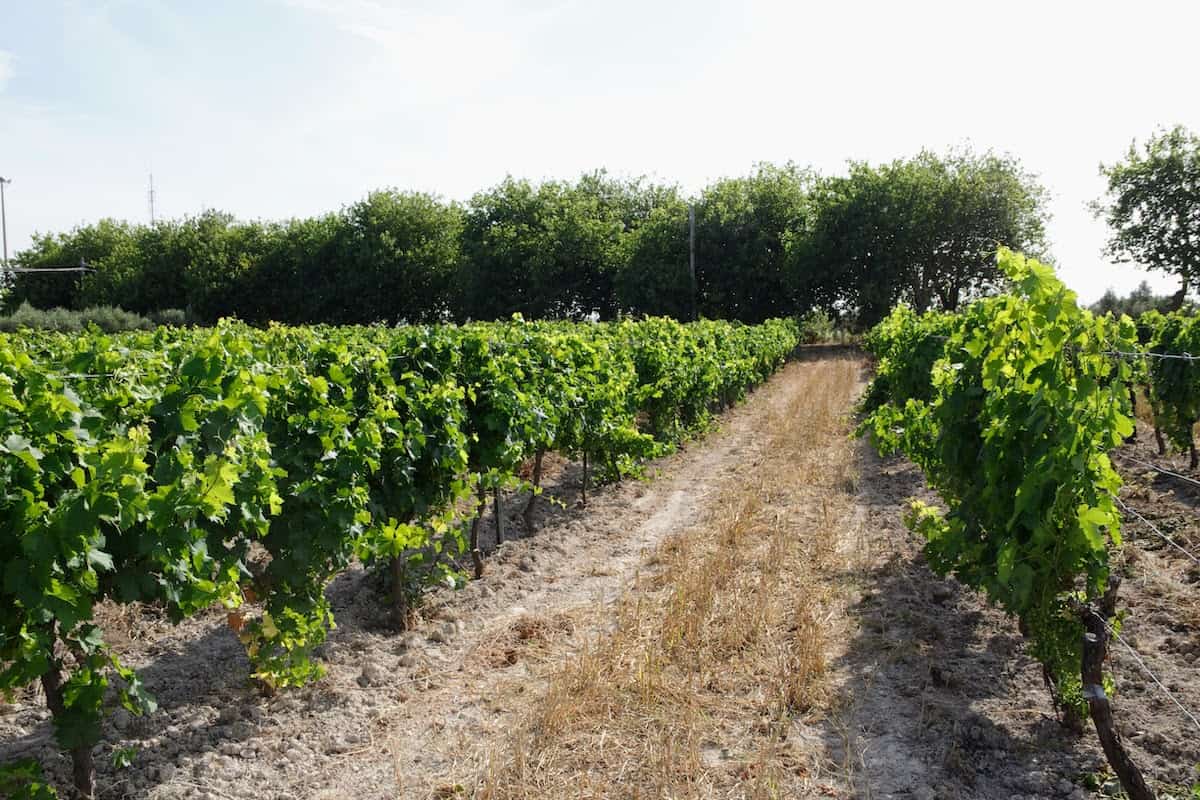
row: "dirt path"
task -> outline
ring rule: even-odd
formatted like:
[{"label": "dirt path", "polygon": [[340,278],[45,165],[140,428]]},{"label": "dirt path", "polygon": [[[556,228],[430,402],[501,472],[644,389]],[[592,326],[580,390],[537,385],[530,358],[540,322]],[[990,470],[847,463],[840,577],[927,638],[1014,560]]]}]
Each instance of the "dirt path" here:
[{"label": "dirt path", "polygon": [[[1091,737],[1073,738],[1053,719],[1039,675],[1012,623],[955,583],[930,574],[900,517],[904,499],[925,494],[918,470],[902,461],[881,461],[866,445],[847,439],[848,413],[865,377],[863,362],[837,352],[792,364],[720,421],[720,429],[651,467],[652,479],[598,488],[580,508],[578,465],[547,459],[547,493],[560,503],[539,502],[532,536],[523,536],[522,497],[505,500],[507,541],[489,557],[485,579],[429,597],[419,629],[396,636],[374,577],[353,569],[330,587],[339,626],[322,651],[329,674],[314,686],[264,700],[249,684],[245,654],[217,611],[174,628],[145,610],[109,620],[108,633],[128,662],[139,667],[162,708],[148,720],[117,713],[104,741],[140,749],[132,768],[101,767],[102,798],[283,798],[732,797],[994,798],[1088,796],[1085,783],[1104,766]],[[36,756],[62,784],[68,767],[51,743],[47,715],[32,696],[0,713],[0,760]],[[1129,731],[1156,780],[1177,782],[1200,753],[1171,718],[1139,710]],[[1180,661],[1171,678],[1195,695],[1193,630],[1134,629]],[[1153,700],[1144,683],[1119,659],[1119,679],[1139,704]],[[1176,563],[1179,593],[1195,575]],[[485,519],[483,543],[494,546],[494,523]],[[1144,580],[1131,601],[1148,608]]]},{"label": "dirt path", "polygon": [[844,749],[832,754],[847,761],[849,782],[859,796],[867,798],[1070,798],[1087,796],[1079,778],[1099,767],[1094,756],[1054,720],[1038,665],[1026,655],[1014,622],[952,579],[941,580],[926,567],[918,542],[902,524],[902,506],[910,496],[935,502],[916,467],[900,459],[881,460],[865,443],[857,451],[862,489],[859,500],[867,518],[869,556],[850,590],[856,597],[848,610],[858,629],[835,660],[841,685],[842,708],[835,715],[846,732]]}]

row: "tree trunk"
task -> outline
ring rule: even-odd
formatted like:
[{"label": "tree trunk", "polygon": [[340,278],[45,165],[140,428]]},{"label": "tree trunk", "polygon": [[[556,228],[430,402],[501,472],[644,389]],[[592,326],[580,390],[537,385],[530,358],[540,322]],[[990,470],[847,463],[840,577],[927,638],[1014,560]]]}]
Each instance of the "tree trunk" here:
[{"label": "tree trunk", "polygon": [[[75,788],[82,800],[92,800],[95,796],[95,768],[91,745],[85,745],[69,749],[69,753],[72,761],[72,775]],[[45,692],[47,704],[54,718],[61,718],[67,713],[64,698],[64,690],[62,676],[58,662],[52,659],[50,668],[41,676],[41,682]]]},{"label": "tree trunk", "polygon": [[1162,456],[1166,454],[1166,447],[1164,438],[1161,431],[1156,425],[1154,428],[1154,434],[1158,451],[1158,455]]},{"label": "tree trunk", "polygon": [[961,295],[961,288],[957,281],[952,287],[949,295],[944,302],[944,311],[957,312],[959,307]]},{"label": "tree trunk", "polygon": [[922,286],[918,286],[914,293],[913,304],[914,310],[919,314],[924,313],[929,307],[931,298],[926,289]]},{"label": "tree trunk", "polygon": [[1196,469],[1200,464],[1200,455],[1198,455],[1196,446],[1193,435],[1189,431],[1189,450],[1190,456],[1189,465],[1191,469]]},{"label": "tree trunk", "polygon": [[1155,796],[1144,780],[1138,768],[1132,761],[1115,727],[1110,704],[1104,688],[1103,670],[1109,639],[1106,621],[1114,616],[1116,596],[1120,578],[1110,578],[1108,589],[1101,601],[1099,610],[1084,605],[1081,612],[1085,630],[1081,670],[1082,681],[1091,716],[1107,760],[1119,779],[1122,787],[1131,800],[1154,800]]},{"label": "tree trunk", "polygon": [[939,287],[937,294],[941,303],[942,311],[957,312],[962,293],[963,269],[959,263],[955,263],[941,266],[938,271],[949,271],[951,275],[945,287]]},{"label": "tree trunk", "polygon": [[[537,497],[537,492],[533,491],[523,511],[523,518],[527,534],[532,533],[533,527],[533,522],[532,517]],[[536,454],[533,468],[532,483],[535,488],[540,488],[542,473],[544,450],[539,449]]]},{"label": "tree trunk", "polygon": [[1189,276],[1185,274],[1181,276],[1181,287],[1172,297],[1168,309],[1170,311],[1178,311],[1182,308],[1186,298],[1187,289],[1190,282]]},{"label": "tree trunk", "polygon": [[918,313],[924,313],[930,305],[932,300],[933,290],[926,275],[927,271],[924,266],[919,266],[910,284],[913,293],[912,302],[914,311]]}]

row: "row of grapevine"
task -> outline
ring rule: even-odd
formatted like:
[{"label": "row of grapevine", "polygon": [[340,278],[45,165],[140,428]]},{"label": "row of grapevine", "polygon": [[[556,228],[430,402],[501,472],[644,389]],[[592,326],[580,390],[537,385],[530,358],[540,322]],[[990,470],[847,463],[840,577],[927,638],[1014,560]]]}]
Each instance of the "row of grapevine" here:
[{"label": "row of grapevine", "polygon": [[[92,756],[110,692],[135,714],[154,709],[154,700],[107,646],[93,615],[98,602],[156,602],[176,621],[218,602],[230,609],[259,681],[268,691],[312,681],[322,670],[309,654],[334,624],[325,585],[355,558],[388,570],[401,617],[408,601],[431,583],[462,580],[452,558],[477,550],[454,512],[469,496],[520,485],[521,464],[550,450],[590,460],[603,478],[618,478],[707,425],[713,411],[771,375],[798,343],[795,323],[774,320],[759,326],[653,319],[600,325],[521,322],[406,328],[252,328],[228,321],[208,330],[167,329],[113,336],[28,333],[0,338],[0,687],[6,693],[40,680],[53,716],[57,741],[71,753],[77,789],[87,798],[95,793]],[[264,610],[252,619],[240,617],[243,602],[258,598]],[[251,569],[255,552],[266,552],[265,566]]]},{"label": "row of grapevine", "polygon": [[1013,286],[1009,293],[976,301],[954,317],[897,310],[868,337],[868,344],[880,358],[879,375],[869,391],[860,433],[868,434],[882,454],[901,452],[919,465],[947,508],[945,512],[914,500],[905,521],[925,538],[930,566],[981,591],[1017,618],[1064,718],[1078,725],[1089,710],[1107,755],[1131,798],[1151,797],[1113,729],[1107,700],[1112,688],[1100,669],[1110,630],[1120,626],[1115,613],[1116,576],[1110,574],[1110,553],[1121,545],[1121,518],[1113,498],[1121,484],[1107,453],[1133,431],[1128,383],[1133,377],[1132,364],[1111,354],[1136,349],[1136,329],[1127,317],[1115,320],[1084,311],[1050,268],[1002,248],[998,262]]},{"label": "row of grapevine", "polygon": [[1145,357],[1138,359],[1136,381],[1145,385],[1153,416],[1160,454],[1164,454],[1167,442],[1180,451],[1189,453],[1191,469],[1200,466],[1200,459],[1193,436],[1193,429],[1200,420],[1200,364],[1190,358],[1190,354],[1200,355],[1200,317],[1184,312],[1174,312],[1165,315],[1154,310],[1143,313],[1138,322],[1139,334],[1145,349]]}]

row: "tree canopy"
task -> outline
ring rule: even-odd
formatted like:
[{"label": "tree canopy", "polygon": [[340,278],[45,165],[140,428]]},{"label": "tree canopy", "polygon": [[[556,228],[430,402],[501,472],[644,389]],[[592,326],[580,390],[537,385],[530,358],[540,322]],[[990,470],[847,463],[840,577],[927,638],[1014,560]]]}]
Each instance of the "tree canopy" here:
[{"label": "tree canopy", "polygon": [[1134,263],[1177,276],[1181,286],[1173,299],[1173,308],[1181,307],[1188,291],[1200,287],[1200,138],[1181,126],[1152,135],[1140,149],[1134,141],[1123,160],[1111,165],[1101,165],[1101,173],[1107,180],[1106,197],[1094,205],[1095,213],[1107,222],[1112,230],[1106,253],[1121,262]]},{"label": "tree canopy", "polygon": [[801,235],[805,228],[813,174],[790,164],[780,167],[764,164],[748,177],[719,180],[704,191],[696,205],[696,253],[700,314],[708,316],[726,316],[753,322],[806,310],[807,305],[799,295],[799,283],[795,264],[786,260],[785,243],[791,235]]},{"label": "tree canopy", "polygon": [[1120,296],[1110,287],[1100,299],[1091,305],[1090,310],[1098,314],[1109,314],[1118,317],[1124,314],[1136,320],[1143,314],[1149,311],[1168,312],[1173,304],[1173,298],[1169,295],[1156,295],[1147,281],[1144,280],[1126,296]]},{"label": "tree canopy", "polygon": [[1002,279],[994,258],[998,244],[1038,256],[1044,256],[1045,191],[1015,160],[988,152],[980,156],[964,150],[942,158],[928,151],[878,167],[853,162],[848,175],[824,179],[816,184],[810,204],[812,214],[806,234],[793,237],[789,247],[811,295],[826,305],[840,301],[858,309],[866,324],[878,319],[898,301],[905,300],[919,312],[934,307],[955,311],[963,301],[996,288]]},{"label": "tree canopy", "polygon": [[[142,315],[179,307],[200,323],[231,315],[253,323],[386,323],[505,318],[517,312],[528,318],[614,317],[619,314],[726,318],[750,322],[822,309],[856,325],[870,325],[900,299],[919,309],[950,308],[997,285],[996,244],[1043,254],[1043,190],[1013,159],[961,150],[942,157],[928,152],[879,166],[852,162],[845,176],[823,177],[793,164],[760,164],[750,175],[717,179],[691,199],[674,186],[591,171],[572,181],[531,181],[509,177],[460,205],[426,193],[382,189],[332,214],[280,222],[240,221],[219,211],[143,226],[105,219],[63,234],[41,235],[15,259],[18,266],[38,268],[88,262],[95,274],[19,275],[4,304],[11,309],[26,301],[37,307],[119,306]],[[689,267],[689,206],[695,213],[695,282]]]}]

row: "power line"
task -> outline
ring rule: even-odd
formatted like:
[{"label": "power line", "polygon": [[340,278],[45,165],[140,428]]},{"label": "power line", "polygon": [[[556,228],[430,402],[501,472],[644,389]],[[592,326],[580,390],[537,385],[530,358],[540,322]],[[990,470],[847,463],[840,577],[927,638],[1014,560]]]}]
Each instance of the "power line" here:
[{"label": "power line", "polygon": [[94,273],[98,271],[91,265],[81,258],[77,266],[58,266],[36,267],[5,267],[3,271],[15,274],[58,273]]},{"label": "power line", "polygon": [[1138,519],[1148,527],[1157,535],[1193,562],[1200,566],[1200,557],[1198,557],[1177,543],[1166,534],[1161,531],[1152,523],[1141,514],[1126,504],[1118,497],[1114,496],[1115,502],[1125,511]]},{"label": "power line", "polygon": [[22,268],[14,267],[3,270],[10,273],[19,274],[58,273],[92,273],[97,272],[93,267],[58,267],[36,268]]}]

